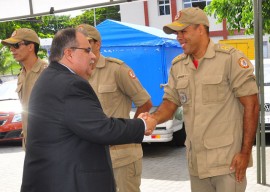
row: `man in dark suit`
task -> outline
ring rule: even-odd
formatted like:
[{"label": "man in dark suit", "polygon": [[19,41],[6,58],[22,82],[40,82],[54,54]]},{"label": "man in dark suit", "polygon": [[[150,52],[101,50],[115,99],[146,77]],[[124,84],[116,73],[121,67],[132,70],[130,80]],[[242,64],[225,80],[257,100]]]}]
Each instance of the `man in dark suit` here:
[{"label": "man in dark suit", "polygon": [[49,67],[44,71],[34,86],[30,99],[29,108],[28,136],[21,192],[115,192],[115,187],[108,145],[142,142],[144,134],[148,135],[151,134],[156,125],[156,121],[149,117],[144,119],[140,118],[131,120],[125,119],[108,118],[103,111],[96,95],[87,80],[91,74],[95,57],[91,50],[91,46],[84,34],[73,29],[65,29],[58,32],[54,37],[51,48],[50,63]]}]

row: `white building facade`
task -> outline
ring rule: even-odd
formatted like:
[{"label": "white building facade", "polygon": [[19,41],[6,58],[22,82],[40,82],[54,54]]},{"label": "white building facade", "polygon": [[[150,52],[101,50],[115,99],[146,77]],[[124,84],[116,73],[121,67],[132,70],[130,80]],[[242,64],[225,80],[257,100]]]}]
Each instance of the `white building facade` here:
[{"label": "white building facade", "polygon": [[[147,26],[162,29],[164,25],[172,22],[177,14],[179,10],[189,7],[199,7],[203,9],[205,6],[211,3],[211,0],[146,0],[144,1],[137,1],[131,2],[124,4],[120,4],[121,21],[124,22]],[[236,39],[244,39],[253,38],[252,34],[251,36],[244,35],[244,30],[239,31],[234,31],[233,35],[230,34],[226,27],[226,19],[221,23],[217,23],[215,17],[208,17],[210,24],[210,36],[216,44],[219,40]],[[263,37],[264,45],[264,58],[269,58],[270,54],[269,35]]]}]

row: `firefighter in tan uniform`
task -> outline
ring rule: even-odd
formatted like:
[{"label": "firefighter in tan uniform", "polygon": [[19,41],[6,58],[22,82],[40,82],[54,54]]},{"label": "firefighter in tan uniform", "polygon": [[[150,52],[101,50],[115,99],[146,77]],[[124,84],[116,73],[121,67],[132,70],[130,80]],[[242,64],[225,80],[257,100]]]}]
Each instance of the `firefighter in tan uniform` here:
[{"label": "firefighter in tan uniform", "polygon": [[37,55],[39,49],[40,41],[38,36],[34,30],[26,28],[16,29],[12,34],[11,37],[7,39],[1,41],[2,44],[9,47],[12,53],[15,60],[19,62],[22,68],[20,72],[18,77],[17,90],[16,90],[19,96],[20,101],[22,105],[23,112],[22,113],[22,125],[23,145],[24,150],[25,148],[27,133],[27,116],[29,98],[33,87],[36,81],[43,70],[43,69],[47,67],[47,63],[39,58]]},{"label": "firefighter in tan uniform", "polygon": [[[95,69],[90,77],[89,82],[98,96],[105,114],[109,117],[124,118],[130,118],[129,115],[132,105],[132,101],[136,105],[137,110],[134,117],[135,119],[140,113],[149,111],[152,106],[149,94],[147,92],[142,86],[132,70],[123,61],[113,58],[107,58],[100,54],[101,40],[99,32],[92,26],[86,24],[82,24],[77,27],[77,29],[86,31],[93,51],[97,59],[95,65]],[[142,160],[143,154],[141,144],[127,144],[123,145],[116,145],[110,146],[110,151],[115,179],[118,192],[139,192],[140,188],[142,169]]]},{"label": "firefighter in tan uniform", "polygon": [[253,66],[243,53],[231,47],[225,45],[215,44],[209,37],[209,22],[205,13],[200,8],[186,8],[179,12],[174,22],[163,27],[163,31],[169,34],[173,33],[177,34],[177,38],[185,53],[176,57],[172,62],[168,83],[164,90],[165,92],[161,106],[151,115],[160,123],[164,122],[172,116],[178,106],[183,106],[185,124],[187,137],[185,142],[186,146],[189,172],[190,173],[191,187],[192,192],[241,192],[245,191],[246,185],[246,179],[245,175],[247,167],[252,165],[251,151],[255,136],[258,119],[258,114],[259,108],[257,95],[258,91],[253,72]]}]

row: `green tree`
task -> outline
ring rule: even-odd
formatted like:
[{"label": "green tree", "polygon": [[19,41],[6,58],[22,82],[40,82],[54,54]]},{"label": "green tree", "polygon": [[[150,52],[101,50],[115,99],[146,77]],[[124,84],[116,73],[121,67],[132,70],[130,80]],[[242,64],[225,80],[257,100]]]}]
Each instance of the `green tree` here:
[{"label": "green tree", "polygon": [[77,25],[82,23],[86,23],[92,25],[94,25],[96,19],[96,24],[102,22],[107,19],[111,19],[120,21],[119,6],[112,6],[100,8],[95,8],[95,14],[93,9],[83,10],[81,15],[79,15],[72,19],[70,15],[49,15],[43,16],[12,21],[6,22],[0,22],[0,39],[5,39],[11,36],[12,32],[16,29],[21,28],[30,28],[37,32],[40,38],[48,38],[53,37],[56,32],[61,29],[69,27],[73,27]]},{"label": "green tree", "polygon": [[[94,26],[94,19],[97,25],[107,19],[111,19],[120,21],[119,6],[111,6],[109,7],[99,8],[95,8],[95,13],[93,9],[83,10],[81,15],[79,15],[73,18],[69,15],[49,15],[43,16],[12,21],[6,22],[0,22],[0,39],[5,39],[10,37],[13,31],[19,28],[30,28],[37,32],[38,36],[41,38],[53,38],[54,35],[58,30],[69,27],[74,27],[82,23],[86,23]],[[20,66],[13,58],[11,54],[8,49],[7,49],[1,45],[0,50],[0,73],[6,73],[17,74],[20,68]],[[47,55],[46,50],[40,49],[38,54],[41,59],[46,59]]]},{"label": "green tree", "polygon": [[[211,4],[205,7],[205,11],[210,15],[214,15],[214,16],[217,20],[217,22],[221,23],[223,19],[226,19],[227,23],[227,27],[229,31],[236,30],[240,31],[240,29],[245,29],[246,34],[253,34],[254,32],[254,19],[253,0],[212,0]],[[269,34],[270,32],[270,19],[269,15],[270,11],[270,0],[258,0],[263,3],[262,4],[263,29],[263,33],[265,34]]]},{"label": "green tree", "polygon": [[80,15],[72,19],[71,22],[73,27],[83,23],[92,25],[94,26],[96,20],[96,25],[97,25],[107,19],[111,19],[119,21],[121,20],[119,10],[120,10],[119,6],[109,6],[111,7],[98,8],[86,10]]},{"label": "green tree", "polygon": [[60,29],[66,28],[67,27],[72,26],[70,18],[70,16],[63,15],[59,16],[50,15],[46,16],[32,18],[29,18],[20,20],[5,22],[0,23],[0,39],[5,39],[11,36],[12,32],[17,29],[20,28],[30,28],[37,32],[38,36],[41,38],[48,38],[53,37],[56,32]]},{"label": "green tree", "polygon": [[5,74],[13,74],[11,75],[18,74],[19,72],[21,67],[20,66],[13,58],[12,54],[11,53],[8,49],[8,48],[1,45],[0,46],[0,74],[4,75]]},{"label": "green tree", "polygon": [[0,22],[0,39],[6,39],[4,38],[9,37],[14,30],[14,26],[15,27],[13,23],[14,22]]},{"label": "green tree", "polygon": [[56,32],[61,29],[62,29],[73,26],[72,25],[72,21],[69,15],[62,15],[58,16],[51,15],[47,16],[43,16],[38,18],[41,22],[39,26],[38,34],[40,38],[46,38],[53,37]]}]

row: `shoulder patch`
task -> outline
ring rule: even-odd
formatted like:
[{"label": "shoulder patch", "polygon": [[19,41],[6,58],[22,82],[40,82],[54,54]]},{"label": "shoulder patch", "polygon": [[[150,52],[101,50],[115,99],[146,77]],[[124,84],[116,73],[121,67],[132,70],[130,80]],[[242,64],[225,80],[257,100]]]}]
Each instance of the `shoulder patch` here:
[{"label": "shoulder patch", "polygon": [[244,69],[249,68],[250,63],[249,62],[248,60],[243,57],[241,57],[238,61],[238,63],[242,69],[243,67]]},{"label": "shoulder patch", "polygon": [[221,52],[228,53],[228,54],[233,51],[235,50],[235,48],[229,45],[223,44],[215,44],[215,50]]},{"label": "shoulder patch", "polygon": [[136,79],[136,76],[134,72],[130,69],[128,72],[129,77],[133,79]]},{"label": "shoulder patch", "polygon": [[106,59],[107,61],[116,63],[120,65],[124,63],[122,60],[110,57],[107,57]]},{"label": "shoulder patch", "polygon": [[181,54],[177,56],[172,60],[172,65],[186,58],[188,56],[185,54]]}]

